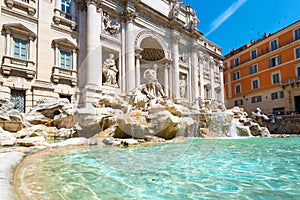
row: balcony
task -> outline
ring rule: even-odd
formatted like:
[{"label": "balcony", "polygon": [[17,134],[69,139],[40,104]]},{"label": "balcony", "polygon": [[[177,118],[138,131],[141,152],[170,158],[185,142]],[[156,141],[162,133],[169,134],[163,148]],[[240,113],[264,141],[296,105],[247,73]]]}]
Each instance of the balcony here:
[{"label": "balcony", "polygon": [[295,84],[299,85],[300,81],[300,76],[293,78],[282,81],[281,81],[280,85],[283,87],[290,85],[293,87]]},{"label": "balcony", "polygon": [[5,75],[9,76],[13,72],[15,74],[20,76],[25,75],[25,77],[29,79],[33,79],[36,73],[35,67],[35,63],[32,61],[24,60],[11,57],[7,56],[3,56],[3,61],[1,69],[2,69],[2,74]]},{"label": "balcony", "polygon": [[77,72],[73,70],[57,67],[54,66],[53,69],[52,77],[52,81],[55,83],[63,83],[67,82],[74,86],[77,84]]},{"label": "balcony", "polygon": [[30,16],[34,16],[36,12],[36,1],[34,0],[4,0],[5,3],[8,8],[11,9],[14,7],[19,9],[22,10],[26,11]]},{"label": "balcony", "polygon": [[56,8],[54,10],[54,15],[53,20],[56,25],[62,24],[63,25],[67,26],[71,28],[71,30],[73,30],[75,31],[77,27],[76,18],[76,17],[68,13],[62,11]]}]

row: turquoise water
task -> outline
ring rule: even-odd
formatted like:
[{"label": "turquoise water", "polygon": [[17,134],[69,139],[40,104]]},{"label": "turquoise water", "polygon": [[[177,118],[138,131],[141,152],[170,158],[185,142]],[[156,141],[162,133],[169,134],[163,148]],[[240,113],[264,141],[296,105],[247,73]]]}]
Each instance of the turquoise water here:
[{"label": "turquoise water", "polygon": [[254,138],[250,139],[215,139],[187,139],[184,143],[176,144],[165,144],[142,147],[119,148],[113,147],[89,147],[78,149],[54,149],[28,157],[18,173],[19,181],[18,190],[29,199],[71,199],[89,200],[98,199],[178,199],[271,199],[300,199],[300,138],[265,139],[261,138]]}]

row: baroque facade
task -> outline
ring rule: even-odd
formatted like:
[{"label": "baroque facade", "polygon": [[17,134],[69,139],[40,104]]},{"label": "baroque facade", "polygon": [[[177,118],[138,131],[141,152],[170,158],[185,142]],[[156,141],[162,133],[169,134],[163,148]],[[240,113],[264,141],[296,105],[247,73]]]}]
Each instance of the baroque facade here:
[{"label": "baroque facade", "polygon": [[199,23],[194,9],[177,0],[76,0],[2,0],[0,10],[1,42],[0,56],[2,60],[0,74],[0,91],[1,97],[12,100],[18,109],[25,112],[41,101],[61,97],[67,98],[75,104],[86,106],[87,104],[95,102],[104,93],[123,95],[130,94],[137,87],[146,81],[143,75],[146,70],[151,68],[155,70],[159,82],[162,86],[166,96],[176,101],[181,100],[192,102],[200,97],[216,101],[221,105],[224,104],[223,71],[221,48],[204,38],[202,33],[196,28]]},{"label": "baroque facade", "polygon": [[225,56],[224,65],[225,69],[224,76],[226,96],[226,107],[238,106],[243,107],[249,114],[258,107],[264,110],[265,113],[284,114],[291,114],[300,113],[300,21],[298,21],[272,34],[266,34],[261,38],[232,51]]}]

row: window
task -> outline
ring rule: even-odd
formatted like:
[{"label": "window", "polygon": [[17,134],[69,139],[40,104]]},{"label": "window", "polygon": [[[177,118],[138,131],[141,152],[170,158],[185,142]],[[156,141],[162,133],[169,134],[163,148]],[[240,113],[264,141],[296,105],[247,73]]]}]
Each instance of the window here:
[{"label": "window", "polygon": [[300,67],[297,67],[297,77],[299,77],[300,75]]},{"label": "window", "polygon": [[252,50],[251,53],[251,59],[255,59],[257,56],[257,50]]},{"label": "window", "polygon": [[69,52],[61,51],[60,52],[60,67],[63,68],[67,69],[71,69],[71,62],[70,57],[71,59],[71,54]]},{"label": "window", "polygon": [[258,72],[258,68],[256,63],[255,65],[251,66],[250,67],[250,74],[254,74]]},{"label": "window", "polygon": [[13,56],[15,58],[26,60],[27,60],[27,43],[28,43],[27,41],[15,38],[13,38],[14,43]]},{"label": "window", "polygon": [[230,62],[229,60],[227,63],[227,68],[228,70],[231,69]]},{"label": "window", "polygon": [[240,65],[240,59],[239,58],[235,58],[234,63],[234,67],[236,67]]},{"label": "window", "polygon": [[255,96],[251,98],[251,102],[253,103],[262,102],[262,96]]},{"label": "window", "polygon": [[273,100],[278,98],[277,92],[273,92],[275,93],[271,93],[271,99]]},{"label": "window", "polygon": [[295,49],[295,59],[296,59],[300,58],[300,47],[299,47]]},{"label": "window", "polygon": [[70,13],[70,6],[71,0],[61,0],[61,10],[66,13]]},{"label": "window", "polygon": [[281,56],[280,55],[269,59],[269,67],[273,67],[281,64]]},{"label": "window", "polygon": [[284,93],[285,92],[281,91],[279,93],[279,98],[284,98]]},{"label": "window", "polygon": [[234,101],[234,106],[238,106],[243,105],[243,100],[241,99],[237,100]]},{"label": "window", "polygon": [[271,51],[276,50],[278,47],[277,39],[276,39],[272,41],[271,41],[270,45],[271,47]]},{"label": "window", "polygon": [[241,93],[241,85],[236,85],[235,88],[235,93],[237,94]]},{"label": "window", "polygon": [[299,40],[300,38],[300,28],[299,28],[295,30],[294,29],[294,34],[295,40]]},{"label": "window", "polygon": [[274,100],[280,98],[284,98],[284,92],[282,91],[278,92],[271,93],[271,99]]},{"label": "window", "polygon": [[258,79],[254,80],[252,82],[252,89],[256,89],[259,88],[259,83]]},{"label": "window", "polygon": [[24,113],[25,111],[25,103],[26,101],[25,96],[26,98],[25,91],[23,90],[16,90],[12,89],[11,92],[11,101],[14,105],[14,108],[18,110],[19,111]]},{"label": "window", "polygon": [[272,84],[276,84],[280,82],[280,74],[278,73],[274,74],[272,74]]},{"label": "window", "polygon": [[233,76],[233,80],[237,80],[240,79],[240,72],[238,71],[234,73]]},{"label": "window", "polygon": [[204,67],[205,69],[209,69],[208,60],[206,59],[204,59]]}]

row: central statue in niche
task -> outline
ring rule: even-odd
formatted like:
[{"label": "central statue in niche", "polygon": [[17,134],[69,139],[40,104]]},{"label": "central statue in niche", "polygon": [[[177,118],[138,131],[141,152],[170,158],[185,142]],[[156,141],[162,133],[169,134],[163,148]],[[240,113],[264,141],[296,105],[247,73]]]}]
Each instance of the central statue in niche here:
[{"label": "central statue in niche", "polygon": [[161,85],[158,81],[156,75],[156,71],[153,69],[147,69],[144,73],[144,77],[147,82],[148,83],[140,85],[136,88],[133,96],[134,98],[134,104],[138,107],[146,108],[145,109],[151,105],[158,103],[163,100],[167,98],[163,90]]}]

